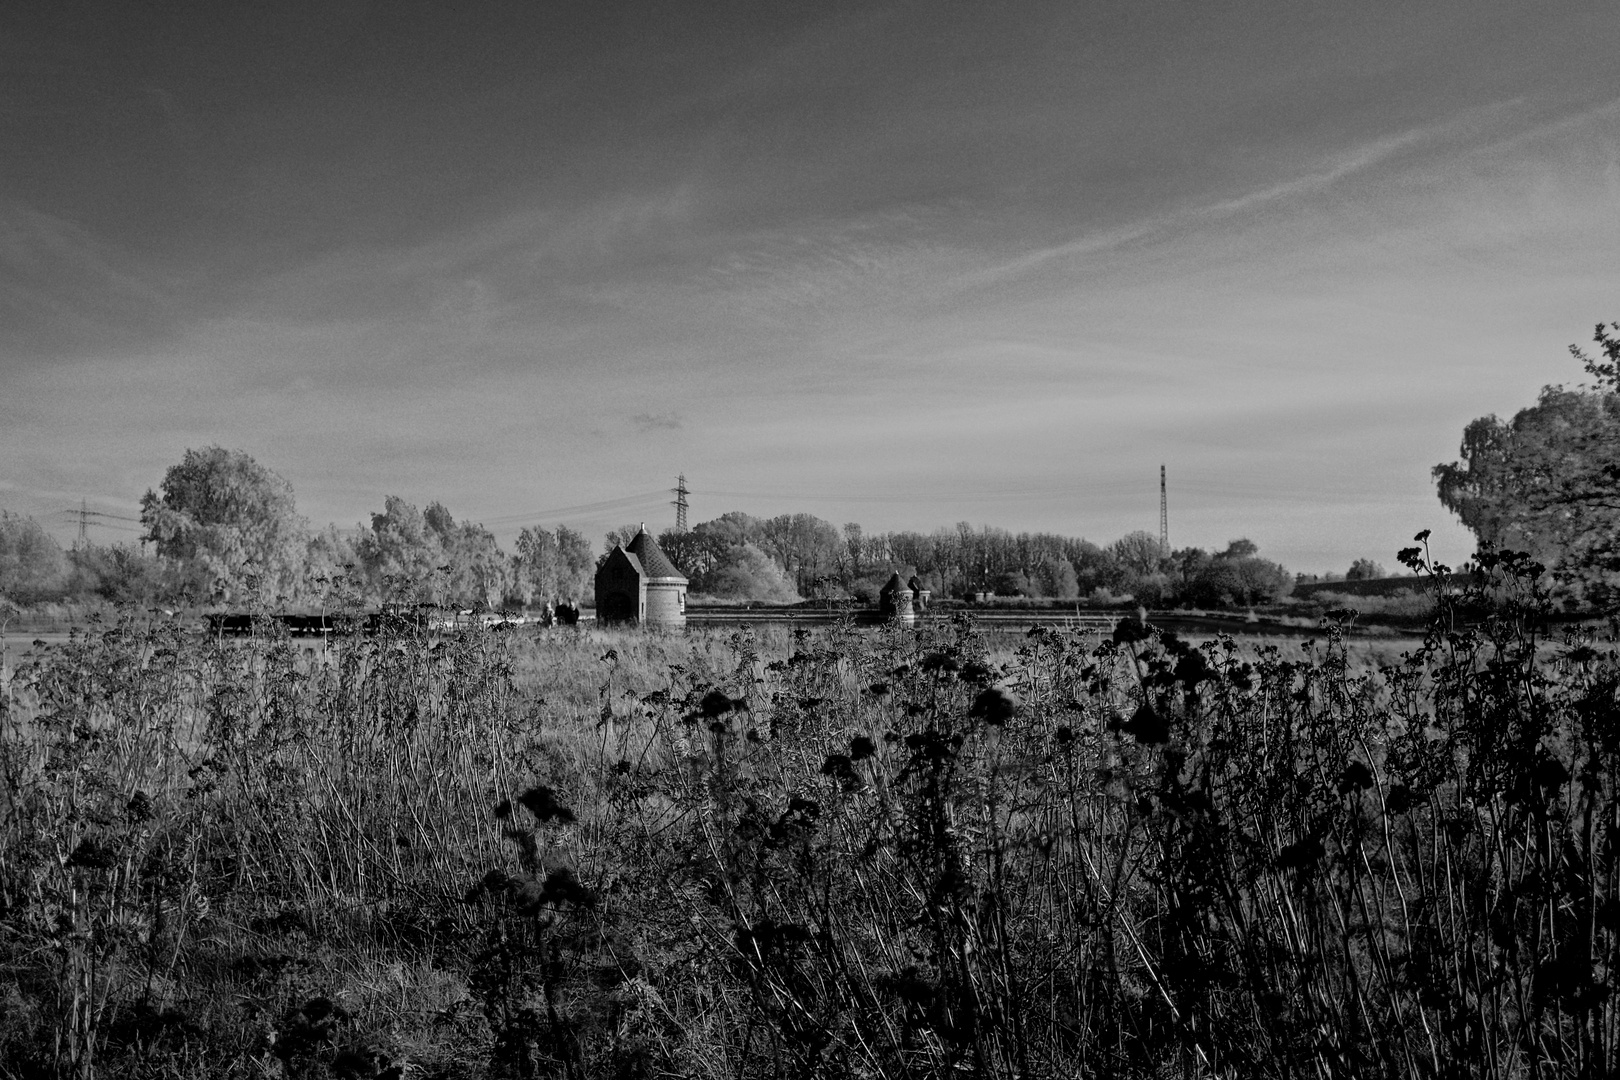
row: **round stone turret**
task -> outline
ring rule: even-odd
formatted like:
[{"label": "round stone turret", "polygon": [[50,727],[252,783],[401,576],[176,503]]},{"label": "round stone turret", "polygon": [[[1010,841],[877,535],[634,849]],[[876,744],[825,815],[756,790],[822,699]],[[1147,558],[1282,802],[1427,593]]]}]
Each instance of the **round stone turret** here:
[{"label": "round stone turret", "polygon": [[915,625],[914,591],[903,581],[898,573],[894,573],[880,591],[879,596],[880,611],[885,619],[891,619],[905,625]]},{"label": "round stone turret", "polygon": [[688,581],[662,551],[643,526],[628,546],[616,546],[597,570],[595,580],[598,621],[604,624],[627,623],[672,629],[684,629],[686,622],[685,604]]},{"label": "round stone turret", "polygon": [[645,574],[646,592],[646,603],[643,621],[645,625],[681,629],[686,625],[686,596],[689,580],[672,563],[643,526],[625,551],[637,557]]}]

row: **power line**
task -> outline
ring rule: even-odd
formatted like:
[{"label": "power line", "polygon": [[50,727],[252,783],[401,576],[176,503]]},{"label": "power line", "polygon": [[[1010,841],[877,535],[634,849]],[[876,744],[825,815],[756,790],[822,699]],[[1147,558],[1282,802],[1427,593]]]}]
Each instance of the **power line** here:
[{"label": "power line", "polygon": [[659,490],[594,502],[532,511],[524,513],[503,515],[482,519],[482,524],[489,525],[512,524],[522,522],[543,520],[582,515],[663,503],[666,490]]},{"label": "power line", "polygon": [[88,528],[93,524],[98,528],[129,532],[141,531],[119,522],[140,522],[137,518],[89,510],[87,504],[87,500],[82,500],[78,509],[60,509],[55,512],[58,516],[66,516],[77,520],[77,533],[74,545],[76,551],[89,545]]},{"label": "power line", "polygon": [[1087,485],[1083,488],[1072,485],[976,490],[955,490],[933,493],[913,491],[866,494],[843,493],[833,494],[714,490],[705,489],[706,494],[720,497],[779,501],[904,503],[925,504],[966,500],[985,501],[1049,496],[1054,498],[1093,497],[1103,494],[1127,494],[1139,492],[1139,482],[1119,481]]}]

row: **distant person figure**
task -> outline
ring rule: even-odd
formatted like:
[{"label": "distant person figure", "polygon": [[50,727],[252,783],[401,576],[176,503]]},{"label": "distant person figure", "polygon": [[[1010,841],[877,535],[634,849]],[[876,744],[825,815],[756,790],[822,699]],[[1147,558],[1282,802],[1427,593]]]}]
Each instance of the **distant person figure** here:
[{"label": "distant person figure", "polygon": [[580,613],[578,607],[571,602],[558,603],[555,614],[556,622],[561,625],[568,626],[577,625]]},{"label": "distant person figure", "polygon": [[549,599],[542,602],[537,616],[537,620],[542,627],[549,627],[555,624],[555,613],[552,603]]}]

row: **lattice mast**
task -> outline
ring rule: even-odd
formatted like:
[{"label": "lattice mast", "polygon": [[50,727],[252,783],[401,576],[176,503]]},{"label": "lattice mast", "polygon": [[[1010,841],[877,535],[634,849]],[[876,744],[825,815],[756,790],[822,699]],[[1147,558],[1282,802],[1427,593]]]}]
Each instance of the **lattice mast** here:
[{"label": "lattice mast", "polygon": [[[86,499],[81,499],[81,506],[76,509],[59,510],[57,513],[68,517],[76,523],[75,551],[89,546],[88,529],[90,525],[95,525],[117,529],[127,527],[115,523],[124,522],[139,524],[141,519],[98,511],[89,511]],[[141,540],[144,549],[146,538],[143,534]]]},{"label": "lattice mast", "polygon": [[1160,541],[1161,555],[1167,559],[1170,554],[1170,550],[1168,538],[1168,527],[1166,469],[1161,463],[1160,474]]},{"label": "lattice mast", "polygon": [[672,490],[676,497],[672,504],[676,508],[677,514],[676,531],[683,533],[688,530],[688,506],[687,497],[690,492],[686,485],[684,474],[678,476],[678,487]]}]

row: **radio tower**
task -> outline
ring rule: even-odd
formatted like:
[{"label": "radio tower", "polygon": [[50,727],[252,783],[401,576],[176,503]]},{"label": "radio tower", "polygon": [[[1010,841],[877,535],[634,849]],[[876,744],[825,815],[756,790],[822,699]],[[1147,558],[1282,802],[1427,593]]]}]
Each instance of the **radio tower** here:
[{"label": "radio tower", "polygon": [[690,493],[686,485],[684,474],[678,476],[678,485],[676,489],[672,489],[677,498],[672,503],[676,508],[677,514],[676,531],[683,533],[688,529],[687,519],[688,504],[686,496]]},{"label": "radio tower", "polygon": [[1160,544],[1162,557],[1169,558],[1170,550],[1168,538],[1168,528],[1166,474],[1165,466],[1161,463],[1160,476]]}]

